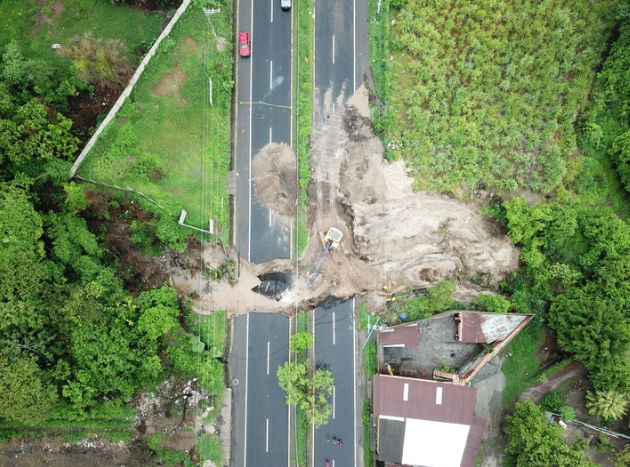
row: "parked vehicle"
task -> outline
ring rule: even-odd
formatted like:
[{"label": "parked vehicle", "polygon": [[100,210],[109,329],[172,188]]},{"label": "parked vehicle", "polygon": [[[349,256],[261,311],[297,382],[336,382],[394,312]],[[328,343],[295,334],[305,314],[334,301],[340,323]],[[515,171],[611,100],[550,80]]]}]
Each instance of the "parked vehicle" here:
[{"label": "parked vehicle", "polygon": [[239,55],[242,57],[249,57],[251,54],[251,41],[249,32],[240,32],[239,37]]}]

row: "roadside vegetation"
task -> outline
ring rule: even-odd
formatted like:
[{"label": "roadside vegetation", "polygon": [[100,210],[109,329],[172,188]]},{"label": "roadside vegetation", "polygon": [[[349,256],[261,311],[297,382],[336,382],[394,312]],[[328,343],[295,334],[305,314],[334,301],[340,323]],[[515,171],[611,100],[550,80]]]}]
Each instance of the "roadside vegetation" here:
[{"label": "roadside vegetation", "polygon": [[[97,116],[113,103],[131,75],[135,66],[160,33],[165,14],[174,1],[165,1],[159,6],[165,10],[137,10],[108,1],[64,0],[53,2],[44,2],[33,0],[8,0],[0,3],[0,15],[3,26],[0,30],[0,51],[8,55],[7,61],[22,64],[19,70],[14,69],[4,75],[6,80],[28,80],[36,84],[36,94],[45,97],[54,109],[73,119],[75,132],[83,141],[87,138],[96,124]],[[53,49],[52,44],[59,44],[61,48]]]},{"label": "roadside vegetation", "polygon": [[[115,119],[105,131],[80,168],[79,175],[99,182],[132,188],[154,199],[161,207],[141,199],[144,207],[163,221],[158,227],[137,225],[136,229],[141,232],[147,228],[157,230],[158,237],[167,243],[175,234],[164,223],[174,224],[183,208],[189,212],[185,223],[207,230],[211,218],[220,237],[226,241],[229,229],[228,212],[227,176],[230,164],[230,137],[232,77],[232,2],[220,2],[221,11],[207,18],[196,2],[191,5],[174,28],[171,35],[164,40],[130,97]],[[171,242],[176,249],[182,250],[186,245],[180,240]],[[210,78],[212,82],[212,106],[210,102]]]},{"label": "roadside vegetation", "polygon": [[309,234],[307,224],[307,191],[310,180],[310,158],[309,139],[312,131],[313,71],[313,20],[312,16],[313,0],[303,0],[295,3],[297,35],[294,60],[295,66],[295,88],[296,92],[295,105],[296,133],[295,149],[298,165],[298,181],[299,185],[298,204],[296,219],[296,245],[297,257],[301,257],[306,248]]},{"label": "roadside vegetation", "polygon": [[[94,435],[114,441],[128,442],[137,436],[135,411],[129,405],[141,391],[151,390],[167,379],[180,383],[197,378],[204,394],[218,408],[224,387],[222,356],[225,348],[225,312],[201,318],[193,313],[190,303],[180,298],[174,288],[131,280],[120,260],[105,242],[109,232],[87,211],[106,206],[99,216],[106,219],[125,202],[134,215],[142,212],[133,203],[120,197],[103,201],[105,196],[94,187],[68,180],[68,172],[85,134],[73,124],[72,102],[81,88],[87,91],[90,103],[93,89],[111,82],[115,87],[118,74],[98,74],[110,65],[115,72],[121,63],[108,61],[109,35],[124,29],[120,39],[132,48],[126,59],[134,62],[135,48],[146,40],[149,45],[158,33],[161,17],[105,2],[65,1],[55,17],[58,26],[68,23],[66,48],[76,52],[51,58],[34,52],[38,40],[48,43],[56,30],[48,19],[33,34],[35,45],[30,45],[27,27],[49,10],[37,10],[27,1],[23,10],[13,2],[3,2],[1,10],[13,3],[14,24],[0,32],[0,189],[0,333],[0,438],[5,439],[58,435],[70,442]],[[189,453],[168,454],[153,438],[147,440],[146,452],[156,461],[172,456],[184,459]],[[116,218],[117,233],[124,232],[133,218]],[[94,40],[85,41],[78,28],[93,28]],[[70,34],[79,34],[76,44]]]}]

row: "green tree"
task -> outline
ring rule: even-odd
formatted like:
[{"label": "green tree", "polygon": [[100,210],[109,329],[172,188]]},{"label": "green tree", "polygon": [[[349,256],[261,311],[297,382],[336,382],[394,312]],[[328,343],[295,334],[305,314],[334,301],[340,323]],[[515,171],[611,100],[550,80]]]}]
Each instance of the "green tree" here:
[{"label": "green tree", "polygon": [[605,420],[617,420],[623,417],[627,413],[628,398],[628,394],[611,390],[596,390],[592,392],[588,390],[586,397],[587,400],[586,405],[590,414],[600,416]]},{"label": "green tree", "polygon": [[514,413],[506,418],[507,423],[505,430],[509,437],[507,452],[512,458],[516,467],[531,467],[566,466],[570,465],[580,467],[585,467],[595,465],[586,457],[583,444],[579,443],[569,445],[564,442],[562,429],[558,425],[547,422],[541,409],[529,401],[525,401],[516,405]]},{"label": "green tree", "polygon": [[428,306],[431,311],[442,311],[447,309],[453,302],[453,293],[455,290],[455,286],[451,281],[443,280],[436,284],[428,287]]},{"label": "green tree", "polygon": [[630,463],[630,444],[626,444],[624,448],[615,455],[613,459],[613,463],[614,467],[627,467]]},{"label": "green tree", "polygon": [[65,205],[69,212],[76,213],[82,211],[87,207],[88,203],[85,188],[84,186],[73,182],[70,182],[63,185],[66,196]]},{"label": "green tree", "polygon": [[292,352],[299,353],[309,350],[312,346],[313,342],[313,335],[306,331],[298,332],[291,336],[290,344]]},{"label": "green tree", "polygon": [[44,374],[33,360],[22,358],[13,361],[9,361],[0,356],[0,418],[27,424],[36,424],[47,419],[52,405],[57,401],[57,395],[54,386],[46,383]]},{"label": "green tree", "polygon": [[509,311],[511,304],[509,300],[505,297],[501,295],[489,294],[479,294],[477,297],[477,303],[479,307],[483,310],[493,312],[501,313],[505,313]]},{"label": "green tree", "polygon": [[333,380],[331,371],[320,369],[313,371],[304,363],[294,362],[286,362],[276,370],[279,384],[286,394],[287,404],[294,405],[298,410],[302,410],[306,417],[317,427],[326,423],[331,415],[331,407],[328,399],[332,393]]}]

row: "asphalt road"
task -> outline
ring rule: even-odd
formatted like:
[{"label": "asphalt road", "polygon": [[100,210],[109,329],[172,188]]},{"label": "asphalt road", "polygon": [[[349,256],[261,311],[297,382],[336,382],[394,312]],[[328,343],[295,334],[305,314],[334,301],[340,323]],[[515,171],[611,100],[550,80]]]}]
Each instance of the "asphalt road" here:
[{"label": "asphalt road", "polygon": [[270,142],[291,144],[291,77],[292,11],[282,11],[277,0],[238,0],[237,31],[247,31],[251,33],[252,53],[249,58],[237,58],[237,93],[235,147],[237,180],[236,203],[236,245],[240,256],[254,263],[261,263],[280,258],[289,258],[291,254],[292,227],[272,218],[269,210],[258,201],[251,177],[251,163],[259,151]]},{"label": "asphalt road", "polygon": [[[317,308],[314,312],[314,351],[316,367],[333,370],[334,388],[332,400],[332,417],[327,424],[315,430],[312,463],[314,467],[324,466],[326,459],[330,461],[332,467],[357,466],[356,441],[356,399],[355,322],[354,318],[355,300],[351,299],[327,309]],[[332,442],[333,437],[343,439],[343,446],[339,447]]]},{"label": "asphalt road", "polygon": [[272,467],[289,466],[289,412],[284,393],[277,383],[276,369],[289,358],[289,319],[284,315],[269,313],[250,313],[234,317],[232,324],[232,346],[229,359],[229,366],[233,392],[233,410],[232,455],[230,465],[235,466]]},{"label": "asphalt road", "polygon": [[362,83],[368,64],[368,0],[315,0],[315,85],[320,104],[326,91],[331,87],[333,100],[343,92],[346,101]]}]

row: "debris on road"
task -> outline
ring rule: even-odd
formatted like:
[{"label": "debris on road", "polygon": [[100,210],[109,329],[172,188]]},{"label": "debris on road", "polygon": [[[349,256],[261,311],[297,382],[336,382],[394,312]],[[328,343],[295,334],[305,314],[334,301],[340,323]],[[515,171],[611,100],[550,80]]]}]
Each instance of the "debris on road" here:
[{"label": "debris on road", "polygon": [[252,173],[257,199],[266,207],[274,211],[281,216],[294,216],[296,208],[297,187],[296,176],[296,157],[291,147],[285,144],[272,143],[265,146],[255,157],[252,164]]}]

